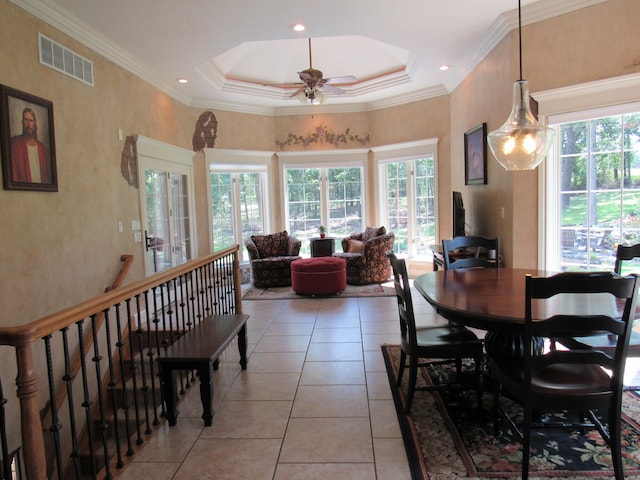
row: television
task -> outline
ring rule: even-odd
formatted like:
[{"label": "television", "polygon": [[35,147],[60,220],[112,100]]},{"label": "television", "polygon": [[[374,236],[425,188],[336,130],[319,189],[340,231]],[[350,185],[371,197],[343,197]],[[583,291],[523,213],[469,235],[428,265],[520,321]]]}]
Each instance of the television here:
[{"label": "television", "polygon": [[453,191],[453,233],[453,237],[465,236],[465,211],[461,192]]}]

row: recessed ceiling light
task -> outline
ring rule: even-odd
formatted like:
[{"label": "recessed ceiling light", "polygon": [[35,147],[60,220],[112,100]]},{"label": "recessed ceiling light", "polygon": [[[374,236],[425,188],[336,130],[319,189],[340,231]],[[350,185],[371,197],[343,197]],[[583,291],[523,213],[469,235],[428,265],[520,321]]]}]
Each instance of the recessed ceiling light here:
[{"label": "recessed ceiling light", "polygon": [[184,84],[188,83],[188,80],[184,78],[180,78],[176,80],[178,81],[178,83]]},{"label": "recessed ceiling light", "polygon": [[305,30],[306,26],[300,23],[296,23],[298,24],[294,24],[292,28],[293,28],[293,30],[297,32],[301,32]]},{"label": "recessed ceiling light", "polygon": [[438,68],[442,71],[445,71],[449,69],[451,67],[448,65],[443,65]]}]

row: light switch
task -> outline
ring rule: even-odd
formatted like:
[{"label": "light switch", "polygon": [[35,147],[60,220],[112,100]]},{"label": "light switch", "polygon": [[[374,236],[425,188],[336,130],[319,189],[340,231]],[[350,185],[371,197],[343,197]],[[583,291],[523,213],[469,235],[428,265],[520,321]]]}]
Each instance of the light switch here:
[{"label": "light switch", "polygon": [[142,239],[141,234],[141,232],[134,232],[134,243],[141,243]]},{"label": "light switch", "polygon": [[141,224],[140,220],[132,220],[131,223],[131,227],[132,231],[137,231],[141,230]]},{"label": "light switch", "polygon": [[118,221],[117,224],[119,234],[120,233],[124,232],[123,231],[123,225],[122,221]]}]

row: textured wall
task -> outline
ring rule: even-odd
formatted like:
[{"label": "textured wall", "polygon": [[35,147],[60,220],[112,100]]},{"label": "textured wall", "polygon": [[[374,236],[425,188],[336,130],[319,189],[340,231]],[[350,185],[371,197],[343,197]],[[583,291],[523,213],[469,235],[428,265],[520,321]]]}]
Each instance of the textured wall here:
[{"label": "textured wall", "polygon": [[[537,268],[538,242],[538,171],[507,173],[489,153],[488,164],[488,186],[464,186],[463,133],[481,122],[487,122],[489,131],[499,128],[504,123],[511,109],[513,82],[518,79],[518,33],[514,31],[497,46],[451,94],[451,188],[462,191],[467,211],[467,220],[473,233],[501,237],[505,266],[529,268]],[[545,21],[525,26],[523,30],[523,77],[528,80],[532,92],[624,75],[640,71],[639,30],[640,4],[637,0],[609,0],[603,3]],[[505,220],[500,219],[500,209],[505,206]]]}]

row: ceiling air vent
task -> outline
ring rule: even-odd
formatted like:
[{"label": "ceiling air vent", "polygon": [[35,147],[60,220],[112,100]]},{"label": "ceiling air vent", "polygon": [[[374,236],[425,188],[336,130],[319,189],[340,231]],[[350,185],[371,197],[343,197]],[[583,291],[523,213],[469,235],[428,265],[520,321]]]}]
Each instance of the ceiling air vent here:
[{"label": "ceiling air vent", "polygon": [[40,33],[39,38],[40,62],[50,67],[87,84],[93,86],[93,65],[91,61],[81,56]]}]

